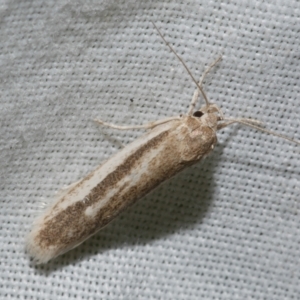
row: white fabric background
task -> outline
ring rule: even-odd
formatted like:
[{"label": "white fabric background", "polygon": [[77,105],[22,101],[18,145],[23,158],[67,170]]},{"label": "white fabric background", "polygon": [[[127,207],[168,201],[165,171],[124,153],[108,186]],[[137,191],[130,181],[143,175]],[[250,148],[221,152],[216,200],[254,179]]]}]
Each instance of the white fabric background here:
[{"label": "white fabric background", "polygon": [[299,57],[300,1],[201,1],[48,1],[0,1],[1,119],[0,299],[7,299],[295,299],[299,299],[300,289],[300,204],[299,197],[300,147],[275,137],[241,126],[233,126],[219,133],[219,143],[214,152],[204,161],[173,178],[126,212],[106,228],[77,248],[43,266],[34,266],[24,251],[24,238],[43,203],[48,203],[58,189],[81,178],[125,144],[135,139],[142,131],[119,131],[97,126],[92,120],[96,117],[119,124],[138,124],[186,112],[195,87],[185,70],[162,42],[150,21],[154,21],[185,61],[198,79],[204,69],[222,52],[223,60],[206,79],[205,88],[211,101],[220,104],[226,116],[251,117],[264,121],[269,129],[300,140]]}]

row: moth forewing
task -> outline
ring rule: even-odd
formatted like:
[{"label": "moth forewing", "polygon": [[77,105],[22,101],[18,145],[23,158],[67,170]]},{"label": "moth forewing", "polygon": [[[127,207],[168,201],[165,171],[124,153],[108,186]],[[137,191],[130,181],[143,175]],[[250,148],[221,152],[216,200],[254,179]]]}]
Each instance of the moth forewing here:
[{"label": "moth forewing", "polygon": [[157,126],[124,148],[80,181],[61,197],[41,216],[36,220],[27,240],[27,248],[29,253],[39,263],[43,263],[75,247],[109,223],[125,209],[162,183],[186,167],[195,163],[208,154],[213,148],[217,141],[216,135],[217,121],[216,115],[208,113],[199,118],[191,116],[182,116],[179,120],[175,120]]}]

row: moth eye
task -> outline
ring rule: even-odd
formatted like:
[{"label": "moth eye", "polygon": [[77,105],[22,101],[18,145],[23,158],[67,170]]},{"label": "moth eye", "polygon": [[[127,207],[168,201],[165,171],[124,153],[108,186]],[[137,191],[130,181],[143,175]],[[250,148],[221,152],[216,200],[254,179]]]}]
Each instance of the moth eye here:
[{"label": "moth eye", "polygon": [[200,118],[200,117],[204,115],[204,113],[200,111],[195,111],[197,112],[193,113],[193,116],[196,117]]}]

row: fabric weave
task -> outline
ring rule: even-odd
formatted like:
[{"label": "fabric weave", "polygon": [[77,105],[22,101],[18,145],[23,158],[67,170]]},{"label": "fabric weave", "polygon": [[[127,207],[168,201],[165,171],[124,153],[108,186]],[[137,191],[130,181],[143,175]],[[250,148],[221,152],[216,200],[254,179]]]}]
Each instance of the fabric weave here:
[{"label": "fabric weave", "polygon": [[144,132],[136,130],[123,132],[99,126],[92,121],[98,118],[121,125],[141,124],[169,116],[186,113],[195,88],[194,84],[180,63],[168,49],[152,26],[153,20],[187,64],[196,78],[200,77],[205,68],[221,54],[223,59],[207,77],[204,87],[210,101],[219,104],[227,117],[250,117],[263,121],[268,129],[300,140],[299,59],[300,1],[121,1],[0,1],[0,52],[1,68],[0,81],[1,159],[0,299],[287,299],[298,299],[300,274],[299,250],[300,240],[300,170],[299,147],[278,138],[236,124],[220,132],[218,145],[212,154],[196,166],[186,170],[157,189],[123,214],[110,225],[77,248],[43,266],[33,266],[24,250],[24,239],[35,217],[51,200],[59,189],[80,179],[124,145]]}]

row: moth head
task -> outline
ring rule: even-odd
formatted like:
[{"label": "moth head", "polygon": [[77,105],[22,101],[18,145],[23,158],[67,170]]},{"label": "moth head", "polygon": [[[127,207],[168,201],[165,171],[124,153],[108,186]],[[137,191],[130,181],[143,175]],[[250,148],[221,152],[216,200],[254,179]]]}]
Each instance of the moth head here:
[{"label": "moth head", "polygon": [[219,120],[222,120],[223,118],[223,114],[220,108],[220,107],[215,104],[211,103],[207,104],[209,105],[205,105],[201,107],[201,109],[195,112],[194,112],[193,116],[199,118],[206,114],[213,114],[218,117]]}]

